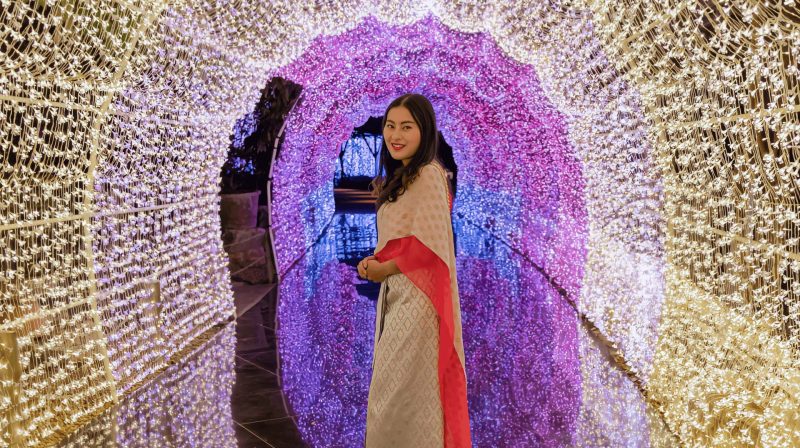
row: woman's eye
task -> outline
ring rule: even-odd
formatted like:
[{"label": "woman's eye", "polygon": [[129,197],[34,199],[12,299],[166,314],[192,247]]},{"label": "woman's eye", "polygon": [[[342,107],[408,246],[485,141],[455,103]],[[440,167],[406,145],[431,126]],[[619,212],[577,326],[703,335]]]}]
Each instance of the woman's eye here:
[{"label": "woman's eye", "polygon": [[412,127],[408,126],[404,126],[404,129],[409,129]]}]

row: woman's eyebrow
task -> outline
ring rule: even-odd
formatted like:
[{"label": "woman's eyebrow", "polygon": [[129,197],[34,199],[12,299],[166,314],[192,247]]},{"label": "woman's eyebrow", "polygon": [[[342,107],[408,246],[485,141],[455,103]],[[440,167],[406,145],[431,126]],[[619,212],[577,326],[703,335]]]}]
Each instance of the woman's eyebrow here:
[{"label": "woman's eyebrow", "polygon": [[[412,121],[404,121],[400,123],[402,124],[407,123],[411,123],[411,124],[415,123]],[[387,122],[395,123],[394,122],[393,120],[387,120]]]}]

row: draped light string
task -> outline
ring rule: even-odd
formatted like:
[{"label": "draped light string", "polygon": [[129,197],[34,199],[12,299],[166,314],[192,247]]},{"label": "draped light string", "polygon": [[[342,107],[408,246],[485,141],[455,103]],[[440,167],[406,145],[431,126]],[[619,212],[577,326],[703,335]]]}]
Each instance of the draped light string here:
[{"label": "draped light string", "polygon": [[637,376],[647,382],[658,337],[657,328],[660,316],[662,297],[663,235],[665,228],[660,208],[662,187],[647,137],[646,124],[641,117],[638,95],[607,61],[600,42],[593,32],[591,17],[586,11],[555,4],[498,4],[493,14],[495,25],[488,30],[507,54],[536,68],[543,90],[566,119],[573,148],[582,162],[584,199],[588,220],[583,277],[567,279],[550,266],[546,267],[568,291],[580,309],[621,351]]},{"label": "draped light string", "polygon": [[236,431],[232,423],[232,394],[240,394],[249,385],[235,379],[234,355],[236,344],[236,328],[232,325],[227,325],[201,345],[194,347],[181,363],[169,367],[144,388],[131,394],[120,405],[110,409],[61,442],[58,446],[68,448],[104,447],[108,446],[177,448],[191,446],[225,447],[235,443]]},{"label": "draped light string", "polygon": [[[475,122],[475,131],[448,131],[466,181],[470,172],[487,174],[464,184],[499,193],[492,201],[520,212],[514,218],[482,215],[475,218],[543,265],[624,355],[686,445],[797,444],[798,350],[798,144],[798,14],[795,2],[597,2],[343,2],[279,1],[244,4],[235,1],[117,2],[74,3],[44,0],[35,2],[5,2],[0,22],[7,43],[0,59],[0,190],[0,350],[9,357],[1,360],[0,440],[33,446],[51,440],[159,372],[187,343],[233,312],[232,299],[219,235],[217,181],[234,121],[251,110],[271,72],[302,57],[315,37],[353,31],[370,13],[387,26],[411,25],[431,13],[454,32],[486,32],[508,56],[531,67],[531,77],[512,78],[521,92],[539,89],[563,122],[567,141],[546,153],[566,169],[540,172],[510,165],[523,158],[486,158],[485,154],[514,154],[502,132],[528,133],[530,118],[500,112],[519,99],[504,97],[497,81],[510,73],[470,69],[469,61],[443,55],[459,65],[437,64],[443,69],[471,71],[472,85],[438,90],[476,98],[464,103],[497,114],[496,121]],[[304,237],[292,237],[291,243],[308,243],[329,218],[333,158],[316,151],[305,159],[286,158],[276,185],[304,214]],[[380,112],[389,92],[348,90],[337,92],[340,104],[311,94],[305,100],[322,108],[305,116],[326,131],[312,146],[334,151],[358,121]],[[469,112],[442,98],[443,123],[469,123]],[[363,71],[357,77],[396,80],[409,75],[398,66],[394,77]],[[307,76],[329,63],[347,77],[346,64],[321,59]],[[470,54],[472,50],[447,39],[434,43]],[[279,263],[295,256],[296,247],[286,245]]]},{"label": "draped light string", "polygon": [[800,9],[795,2],[634,2],[623,9],[611,2],[592,2],[595,24],[618,70],[631,80],[641,92],[666,187],[664,208],[669,218],[666,299],[650,392],[665,404],[670,425],[677,429],[685,443],[695,446],[792,446],[800,444],[800,420],[798,416],[800,373],[800,281],[800,93],[799,76]]},{"label": "draped light string", "polygon": [[139,9],[121,3],[82,8],[77,4],[46,2],[4,2],[0,22],[6,38],[0,64],[0,125],[2,129],[0,200],[0,328],[3,362],[11,368],[0,369],[5,386],[0,401],[0,445],[35,446],[54,441],[110,405],[117,396],[107,357],[107,342],[98,315],[94,292],[96,286],[92,270],[91,209],[92,155],[98,125],[104,116],[104,105],[115,89],[115,78],[121,70],[120,63],[139,36],[143,15]]}]

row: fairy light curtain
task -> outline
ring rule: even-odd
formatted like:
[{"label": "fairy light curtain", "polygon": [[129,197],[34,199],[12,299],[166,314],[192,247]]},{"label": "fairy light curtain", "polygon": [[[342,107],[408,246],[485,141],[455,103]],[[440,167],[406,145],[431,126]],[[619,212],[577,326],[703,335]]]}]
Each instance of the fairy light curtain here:
[{"label": "fairy light curtain", "polygon": [[799,74],[800,8],[794,1],[772,2],[745,1],[729,2],[704,1],[696,2],[631,2],[624,8],[607,1],[591,5],[596,26],[617,69],[636,84],[642,96],[665,187],[664,211],[669,218],[665,308],[660,327],[660,339],[649,389],[654,398],[664,403],[671,425],[687,443],[709,446],[792,446],[800,443],[800,422],[797,412],[800,395],[800,332],[798,326],[800,307],[800,100]]},{"label": "fairy light curtain", "polygon": [[[671,430],[687,445],[784,445],[800,442],[795,411],[798,397],[798,279],[800,275],[798,197],[799,98],[798,69],[799,14],[795,2],[475,2],[471,1],[391,2],[151,2],[129,1],[81,3],[51,0],[4,2],[0,18],[4,45],[0,58],[0,190],[0,317],[0,441],[33,446],[55,440],[161,370],[191,342],[234,311],[219,237],[217,178],[232,125],[253,105],[270,72],[300,58],[314,38],[354,29],[368,14],[392,26],[409,25],[431,13],[451,30],[489,35],[509,58],[532,67],[549,102],[563,117],[572,157],[580,162],[582,202],[571,203],[586,210],[584,232],[546,247],[529,244],[545,233],[514,238],[514,227],[501,223],[493,230],[525,253],[541,252],[551,275],[564,285],[574,303],[622,353],[650,399],[664,410]],[[317,214],[293,243],[306,243],[331,213],[327,186],[331,156],[320,153],[298,165],[286,163],[282,172],[317,190],[282,190],[286,201]],[[564,254],[553,247],[585,254],[580,265],[558,264]],[[466,139],[456,139],[466,160],[477,149]],[[570,180],[540,176],[541,188]],[[475,91],[493,92],[477,72]],[[514,128],[514,120],[507,118],[489,129]],[[329,125],[356,120],[330,117]],[[279,263],[292,259],[291,247]],[[561,209],[562,217],[581,217]]]}]

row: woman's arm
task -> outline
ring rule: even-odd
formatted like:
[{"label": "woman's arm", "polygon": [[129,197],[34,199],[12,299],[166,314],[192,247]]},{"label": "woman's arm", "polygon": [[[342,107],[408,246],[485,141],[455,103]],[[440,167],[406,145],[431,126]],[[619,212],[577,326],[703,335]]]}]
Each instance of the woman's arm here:
[{"label": "woman's arm", "polygon": [[367,261],[366,279],[376,282],[381,282],[391,275],[401,273],[394,260],[389,260],[385,262],[380,262],[374,258]]},{"label": "woman's arm", "polygon": [[387,276],[397,274],[401,272],[398,268],[394,260],[388,260],[388,261],[381,263],[381,268],[386,277]]}]

